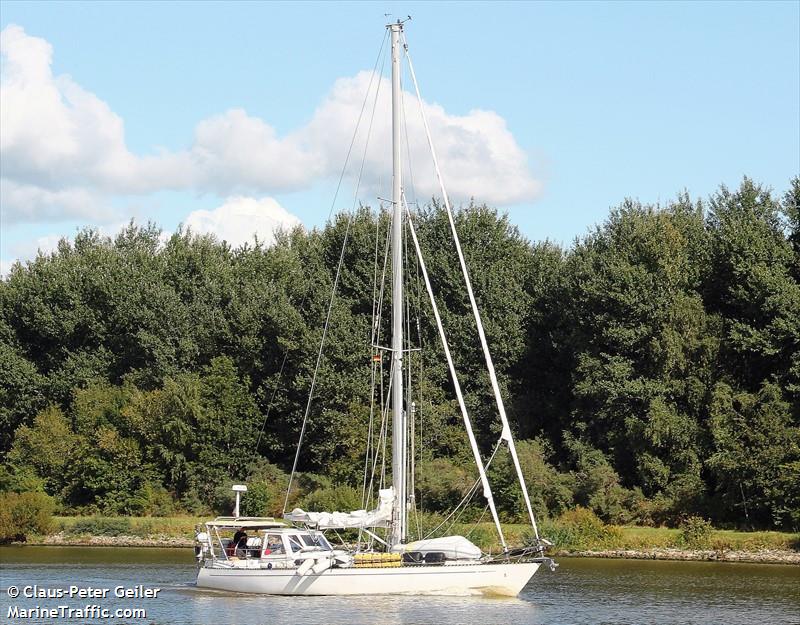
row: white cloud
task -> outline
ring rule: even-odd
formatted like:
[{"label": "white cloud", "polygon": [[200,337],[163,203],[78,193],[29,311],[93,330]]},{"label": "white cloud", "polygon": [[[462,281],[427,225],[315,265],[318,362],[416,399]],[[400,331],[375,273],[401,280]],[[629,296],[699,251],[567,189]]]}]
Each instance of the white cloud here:
[{"label": "white cloud", "polygon": [[80,184],[116,190],[125,189],[140,168],[147,165],[147,159],[138,159],[126,149],[123,122],[102,100],[79,86],[67,75],[54,77],[51,70],[52,48],[44,39],[28,36],[20,26],[10,25],[0,33],[0,46],[3,58],[1,90],[0,126],[3,130],[0,140],[3,162],[3,175],[22,184],[31,184],[53,190]]},{"label": "white cloud", "polygon": [[39,220],[56,221],[68,216],[105,221],[117,217],[117,212],[103,196],[85,187],[75,187],[53,190],[32,184],[21,184],[11,179],[3,178],[0,182],[0,204],[4,221],[35,221]]},{"label": "white cloud", "polygon": [[59,241],[64,237],[55,234],[52,234],[39,237],[35,240],[35,245],[32,249],[32,253],[25,254],[25,249],[18,246],[13,249],[18,253],[22,252],[21,255],[30,256],[35,256],[39,253],[47,255],[53,252],[57,249]]},{"label": "white cloud", "polygon": [[248,115],[244,110],[235,109],[200,122],[196,127],[194,144],[189,152],[184,155],[185,161],[192,172],[193,184],[198,190],[207,187],[223,194],[234,192],[251,191],[269,192],[301,189],[324,173],[324,157],[313,146],[305,144],[302,137],[296,134],[278,138],[274,129],[262,120]]},{"label": "white cloud", "polygon": [[[182,223],[195,234],[213,234],[220,240],[225,240],[233,247],[238,247],[245,243],[254,243],[256,236],[259,241],[268,245],[274,242],[276,232],[280,229],[289,229],[301,224],[300,220],[290,213],[272,198],[256,198],[237,196],[227,199],[223,204],[213,210],[197,210],[190,213]],[[7,276],[13,264],[18,261],[25,263],[35,258],[39,253],[48,254],[56,250],[61,239],[66,239],[71,242],[75,237],[58,234],[50,234],[29,240],[15,243],[7,250],[13,257],[0,258],[0,277]],[[97,228],[99,234],[113,238],[130,222],[119,222],[109,226]],[[168,241],[172,233],[167,231],[162,231],[158,239],[162,245]]]},{"label": "white cloud", "polygon": [[52,73],[52,46],[44,39],[28,36],[20,26],[10,25],[0,32],[0,49],[2,53],[2,73],[0,77],[0,153],[3,167],[0,188],[3,221],[9,223],[77,217],[107,220],[111,214],[102,196],[114,194],[145,193],[161,189],[187,187],[191,182],[184,155],[167,153],[139,158],[128,151],[125,141],[123,120],[103,101],[77,84],[67,75],[55,77]]},{"label": "white cloud", "polygon": [[[9,25],[0,34],[3,64],[0,85],[0,154],[4,163],[0,203],[5,223],[18,223],[76,217],[112,221],[105,198],[173,189],[225,195],[260,195],[306,188],[325,177],[338,177],[371,75],[367,72],[337,80],[306,125],[282,137],[266,122],[236,108],[197,123],[192,144],[183,150],[138,156],[127,149],[123,120],[100,98],[80,86],[68,75],[54,76],[51,68],[53,48],[46,40],[28,35],[20,26]],[[502,205],[532,199],[541,187],[528,168],[525,155],[498,113],[476,109],[463,116],[450,115],[439,104],[424,104],[450,195],[459,200],[474,196],[479,200]],[[381,78],[378,107],[363,176],[364,192],[385,194],[391,177],[390,160],[389,81]],[[423,133],[416,98],[406,92],[404,99],[416,191],[423,199],[439,193]],[[355,147],[350,169],[351,177],[357,172],[364,143]]]},{"label": "white cloud", "polygon": [[[26,241],[18,242],[10,246],[9,251],[14,257],[0,258],[0,278],[7,276],[15,262],[20,262],[24,263],[33,259],[40,253],[47,255],[56,250],[59,242],[63,238],[69,238],[55,234],[51,234]],[[3,249],[3,254],[7,251]]]},{"label": "white cloud", "polygon": [[232,247],[237,247],[245,243],[252,243],[257,235],[259,241],[269,244],[273,242],[275,233],[279,229],[288,229],[301,224],[299,219],[287,211],[275,200],[271,198],[258,199],[247,197],[235,196],[227,199],[224,204],[213,210],[197,210],[189,214],[184,223],[192,232],[202,234],[214,234],[218,239],[227,241]]},{"label": "white cloud", "polygon": [[[451,197],[462,200],[474,197],[480,201],[503,205],[531,199],[539,193],[541,185],[532,175],[527,165],[525,154],[517,144],[502,117],[491,111],[474,110],[463,116],[449,115],[440,105],[422,102],[436,149],[445,184]],[[308,126],[301,131],[305,143],[316,146],[326,156],[327,174],[336,174],[343,161],[370,78],[370,72],[361,72],[356,77],[337,80],[328,96],[317,110]],[[390,81],[384,77],[378,85],[373,85],[368,101],[374,101],[374,90],[378,90],[377,111],[373,124],[362,183],[372,191],[385,193],[391,182],[391,116],[380,111],[390,111]],[[403,133],[403,142],[408,134],[408,144],[402,147],[403,160],[411,160],[411,173],[417,194],[424,200],[440,194],[416,96],[404,91],[403,100],[407,131]],[[363,134],[359,150],[355,150],[355,161],[360,162],[364,147]],[[407,189],[412,181],[405,164],[406,170],[404,183]]]},{"label": "white cloud", "polygon": [[35,258],[40,253],[46,255],[52,253],[57,249],[59,241],[63,238],[70,239],[72,238],[56,234],[50,234],[27,241],[17,243],[11,246],[10,252],[20,260],[25,261]]}]

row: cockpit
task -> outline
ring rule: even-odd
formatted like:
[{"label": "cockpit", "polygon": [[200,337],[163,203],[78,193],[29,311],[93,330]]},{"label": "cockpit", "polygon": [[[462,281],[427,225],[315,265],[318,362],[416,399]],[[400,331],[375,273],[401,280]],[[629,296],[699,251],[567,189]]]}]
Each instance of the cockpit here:
[{"label": "cockpit", "polygon": [[330,553],[335,551],[323,534],[319,531],[286,526],[282,523],[269,520],[219,518],[206,524],[205,531],[198,531],[196,536],[198,544],[197,558],[208,563],[233,563],[245,561],[262,561],[275,563],[283,562],[290,566],[299,558],[304,559],[317,554]]}]

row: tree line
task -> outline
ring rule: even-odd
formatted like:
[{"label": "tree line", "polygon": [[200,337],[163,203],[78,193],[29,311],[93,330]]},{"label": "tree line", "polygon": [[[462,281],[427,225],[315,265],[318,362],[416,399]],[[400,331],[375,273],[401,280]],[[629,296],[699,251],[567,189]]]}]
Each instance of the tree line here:
[{"label": "tree line", "polygon": [[[131,224],[111,239],[89,229],[26,264],[16,264],[0,284],[0,491],[45,492],[64,513],[149,514],[227,511],[231,481],[249,481],[248,514],[280,513],[305,409],[343,240],[348,238],[290,505],[360,507],[367,431],[373,402],[371,332],[386,245],[387,213],[362,207],[351,216],[340,214],[320,229],[281,232],[273,245],[259,242],[234,248],[211,237],[180,230],[163,242],[158,227]],[[800,529],[800,178],[781,197],[746,178],[735,191],[723,187],[706,201],[683,195],[663,207],[625,200],[605,220],[568,246],[526,240],[505,216],[486,206],[471,204],[457,211],[456,220],[534,505],[539,515],[554,516],[580,505],[612,523],[674,524],[696,514],[723,526]],[[410,351],[417,431],[417,504],[438,513],[458,503],[476,475],[431,313],[412,252],[404,272],[409,301]],[[417,212],[415,223],[482,452],[489,457],[501,430],[445,215],[435,201]],[[489,467],[504,520],[519,520],[525,513],[509,459],[500,452]],[[385,345],[388,341],[386,313],[378,325]],[[467,514],[478,515],[483,505],[477,501]],[[383,310],[389,311],[390,293],[383,293]]]}]

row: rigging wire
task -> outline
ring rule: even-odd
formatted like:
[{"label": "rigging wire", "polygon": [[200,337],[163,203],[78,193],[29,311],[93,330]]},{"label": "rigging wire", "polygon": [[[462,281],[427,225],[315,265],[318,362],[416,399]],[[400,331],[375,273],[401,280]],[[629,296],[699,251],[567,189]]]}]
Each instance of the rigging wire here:
[{"label": "rigging wire", "polygon": [[483,510],[480,516],[467,533],[465,533],[464,537],[467,538],[473,533],[478,526],[483,520],[488,509],[488,505],[486,505]]},{"label": "rigging wire", "polygon": [[410,486],[407,491],[406,496],[411,499],[412,510],[414,506],[414,427],[413,423],[414,413],[412,399],[412,370],[413,358],[411,337],[410,308],[410,291],[408,287],[409,266],[408,247],[408,240],[404,227],[403,232],[403,258],[404,262],[403,271],[404,292],[406,293],[404,315],[405,327],[404,338],[407,351],[406,374],[406,413],[407,417],[406,428],[406,438],[410,443],[410,448],[406,454],[406,461],[404,469],[407,482]]},{"label": "rigging wire", "polygon": [[[371,341],[371,349],[383,350],[380,346],[380,335],[381,329],[380,322],[382,318],[383,302],[388,262],[389,244],[391,232],[391,221],[389,221],[384,242],[384,254],[380,285],[378,295],[373,303],[373,325]],[[382,355],[378,363],[372,362],[372,376],[370,396],[370,420],[369,427],[372,432],[374,425],[374,400],[376,389],[376,367],[378,370],[377,375],[378,379],[380,402],[380,412],[382,416],[384,409],[383,386],[383,360]],[[380,447],[371,445],[372,439],[368,437],[367,448],[365,454],[365,468],[362,489],[362,507],[366,508],[372,492],[367,492],[368,470],[371,448],[376,459]],[[375,279],[377,283],[377,244],[376,242]],[[377,232],[381,217],[379,213],[378,219]]]},{"label": "rigging wire", "polygon": [[[386,400],[384,409],[382,412],[381,426],[379,435],[378,446],[382,446],[383,451],[382,456],[382,464],[381,479],[379,483],[379,487],[383,487],[385,479],[385,453],[387,437],[388,423],[388,416],[390,403]],[[368,496],[371,496],[377,465],[378,455],[376,450],[371,472],[369,485],[367,489]],[[394,363],[390,367],[390,375],[386,394],[388,398],[392,389],[392,382],[391,375],[393,372]]]},{"label": "rigging wire", "polygon": [[[374,356],[371,360],[370,410],[365,454],[364,473],[361,502],[362,507],[366,509],[366,495],[367,473],[369,465],[370,452],[372,447],[373,437],[375,399],[376,371],[378,368]],[[380,233],[380,216],[376,221],[374,257],[373,282],[372,313],[372,321],[370,343],[371,352],[374,353],[377,312],[377,291],[378,269],[378,256]]]},{"label": "rigging wire", "polygon": [[[352,136],[331,204],[329,211],[327,220],[330,221],[341,187],[360,125],[363,114],[368,98],[369,92],[377,70],[378,64],[382,58],[385,65],[385,58],[383,51],[389,36],[388,31],[383,34],[379,51],[374,64],[372,74]],[[274,402],[287,361],[289,352],[288,345],[285,350],[281,365],[279,369],[274,388],[256,441],[255,450],[258,453],[259,446]],[[308,297],[308,291],[302,297],[299,309],[302,309]],[[383,72],[383,66],[382,64],[381,76]]]},{"label": "rigging wire", "polygon": [[[383,299],[388,261],[389,243],[391,228],[389,223],[384,242],[384,254],[380,285],[377,297],[374,296],[373,311],[373,329],[371,341],[371,348],[380,350],[379,344],[380,340],[380,320],[382,319]],[[373,359],[371,390],[370,421],[369,428],[373,431],[376,386],[379,385],[380,411],[382,416],[384,410],[383,387],[383,359],[381,355],[380,361],[376,364]],[[379,452],[378,446],[372,445],[372,438],[368,438],[368,443],[365,455],[365,462],[364,481],[362,487],[362,507],[367,507],[368,498],[371,493],[367,493],[368,470],[371,448],[376,459]],[[377,242],[376,244],[375,279],[377,284]],[[376,231],[379,226],[381,217],[379,213]],[[376,383],[376,368],[377,370],[378,383]]]},{"label": "rigging wire", "polygon": [[[366,159],[381,81],[377,83],[375,98],[366,137],[364,149],[354,192],[353,204],[349,213],[341,250],[338,262],[317,357],[295,456],[283,506],[284,515],[287,507],[293,480],[298,464],[314,394],[318,372],[321,362],[336,293],[343,264],[351,227],[355,217],[355,211]],[[365,96],[354,133],[340,177],[331,211],[332,212],[357,135],[372,85],[377,72],[377,66],[380,59],[386,39],[385,33]]]},{"label": "rigging wire", "polygon": [[[417,205],[417,198],[415,190],[412,165],[411,156],[411,150],[408,132],[408,126],[405,105],[405,96],[401,94],[401,116],[405,139],[406,151],[406,159],[409,176],[409,186],[412,198],[411,205]],[[402,75],[401,77],[401,87],[402,85]]]},{"label": "rigging wire", "polygon": [[[388,407],[390,399],[391,385],[391,376],[389,379],[390,384],[384,392],[384,390],[383,357],[380,363],[380,371],[381,375],[380,379],[381,407],[382,420],[387,420],[386,422],[382,421],[382,427],[387,426],[388,420]],[[391,223],[388,224],[385,245],[385,252],[380,297],[380,304],[379,315],[382,316],[386,279],[389,257],[391,230]],[[386,431],[383,431],[384,438],[381,450],[382,457],[380,487],[384,487],[386,479]],[[377,336],[378,342],[380,339],[380,327]]]},{"label": "rigging wire", "polygon": [[[385,379],[382,356],[378,364],[377,384],[380,401],[380,412],[382,419],[377,442],[373,447],[373,455],[372,472],[369,479],[374,479],[374,473],[379,454],[383,454],[382,473],[378,488],[382,488],[385,482],[385,433],[384,429],[386,416],[385,415],[389,391],[384,392],[384,377]],[[372,347],[380,350],[381,328],[380,322],[382,318],[389,250],[389,244],[391,233],[391,219],[389,219],[384,242],[384,256],[379,290],[377,300],[377,311],[374,328],[374,339],[372,343]],[[365,469],[364,483],[362,493],[363,507],[366,508],[371,496],[372,481],[367,489],[367,473]],[[374,398],[376,390],[375,378],[373,377],[371,392],[371,398]],[[368,451],[364,460],[368,463],[369,457]],[[370,418],[371,420],[375,411],[372,407]]]},{"label": "rigging wire", "polygon": [[[507,442],[534,533],[538,541],[539,537],[537,525],[508,420],[493,362],[486,338],[480,314],[471,284],[471,282],[457,232],[453,215],[436,154],[413,65],[407,45],[403,39],[405,51],[410,73],[415,89],[430,150],[436,174],[442,193],[446,211],[469,299],[479,336],[496,403],[503,427],[501,437]],[[496,519],[496,511],[492,508],[493,515]]]},{"label": "rigging wire", "polygon": [[[416,470],[415,447],[415,424],[418,417],[417,412],[422,410],[422,398],[421,391],[423,364],[422,347],[422,339],[420,323],[421,299],[419,264],[415,257],[416,281],[416,325],[419,355],[417,359],[419,365],[418,390],[418,409],[411,412],[410,429],[411,451],[410,455],[411,512],[413,513],[418,537],[421,535],[421,531],[418,506],[415,490],[415,474]],[[412,198],[412,205],[417,206],[417,198],[415,188],[411,155],[411,148],[408,130],[408,118],[406,112],[406,100],[402,86],[403,82],[401,74],[401,122],[404,132],[407,170],[409,185],[403,189],[404,195],[408,187]],[[407,411],[412,404],[411,400],[411,372],[413,359],[409,351],[408,376],[408,390]],[[411,343],[410,320],[410,296],[407,300],[407,335],[409,348]],[[421,412],[419,416],[420,430],[420,444],[422,433],[422,420]],[[421,463],[423,446],[419,444],[420,461]],[[407,260],[407,233],[404,241]],[[407,267],[404,274],[409,282]],[[407,293],[412,292],[409,286]]]},{"label": "rigging wire", "polygon": [[[424,537],[427,539],[435,533],[461,508],[461,511],[448,527],[448,532],[458,520],[469,502],[475,495],[481,482],[480,476],[467,492],[462,499],[440,523]],[[502,443],[502,439],[499,439],[492,453],[485,466],[485,469],[488,469]],[[489,508],[487,503],[486,508]]]},{"label": "rigging wire", "polygon": [[[423,438],[424,426],[424,407],[423,394],[424,382],[423,373],[424,369],[423,364],[424,353],[422,330],[421,332],[422,297],[420,271],[419,262],[415,262],[416,269],[417,305],[417,315],[416,320],[418,341],[420,352],[420,356],[418,359],[419,368],[418,381],[418,407],[420,454],[419,459],[420,465],[422,462],[422,455],[425,447]],[[421,534],[419,515],[415,506],[415,517],[417,528],[417,535]]]},{"label": "rigging wire", "polygon": [[[370,453],[372,448],[375,400],[376,370],[381,377],[381,389],[383,367],[382,356],[377,364],[372,356],[378,344],[380,333],[380,323],[384,283],[388,253],[388,243],[390,230],[387,228],[385,247],[383,273],[381,277],[380,296],[380,302],[376,294],[378,287],[378,257],[381,217],[379,212],[376,221],[374,269],[373,274],[373,295],[371,333],[369,350],[371,358],[370,408],[369,422],[365,454],[364,475],[362,486],[362,506],[366,509],[369,496],[367,492],[367,474],[369,465]],[[371,130],[377,105],[380,83],[376,91],[369,131]],[[380,75],[383,76],[386,58],[384,55]],[[384,410],[381,396],[381,412]],[[364,157],[366,158],[366,148]]]},{"label": "rigging wire", "polygon": [[454,364],[431,285],[409,209],[405,202],[405,209],[408,216],[409,231],[412,237],[420,266],[427,290],[442,346],[459,407],[467,434],[475,463],[478,468],[483,488],[483,494],[489,504],[498,535],[505,551],[507,546],[494,501],[490,484],[483,465],[483,461],[474,434]]}]

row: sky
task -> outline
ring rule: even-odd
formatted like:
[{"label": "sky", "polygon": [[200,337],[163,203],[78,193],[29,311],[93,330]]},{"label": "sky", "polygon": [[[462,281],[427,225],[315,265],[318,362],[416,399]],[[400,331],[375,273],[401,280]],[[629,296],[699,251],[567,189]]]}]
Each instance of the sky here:
[{"label": "sky", "polygon": [[[547,239],[568,245],[605,219],[609,209],[627,198],[664,204],[683,191],[704,199],[722,184],[735,188],[746,175],[782,194],[800,171],[800,2],[508,2],[217,3],[213,2],[0,2],[0,6],[0,274],[88,226],[112,236],[125,222],[156,222],[167,235],[183,225],[239,245],[254,238],[269,242],[276,227],[323,225],[333,211],[349,210],[356,202],[373,205],[391,194],[388,60],[380,53],[387,19],[412,18],[404,28],[448,192],[458,206],[473,199],[499,208],[532,242]],[[403,78],[408,141],[404,146],[406,196],[422,203],[439,193],[424,137],[419,107],[407,71]],[[339,195],[335,191],[362,107],[363,113]]]}]

